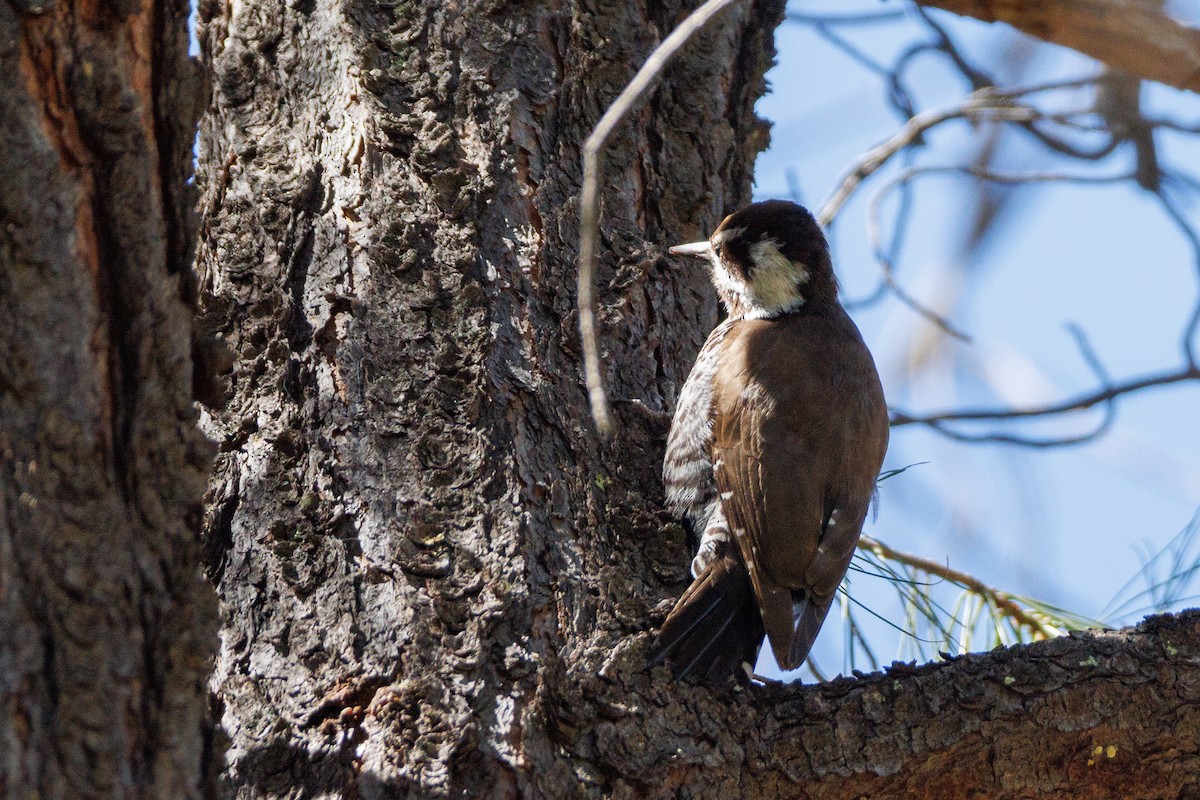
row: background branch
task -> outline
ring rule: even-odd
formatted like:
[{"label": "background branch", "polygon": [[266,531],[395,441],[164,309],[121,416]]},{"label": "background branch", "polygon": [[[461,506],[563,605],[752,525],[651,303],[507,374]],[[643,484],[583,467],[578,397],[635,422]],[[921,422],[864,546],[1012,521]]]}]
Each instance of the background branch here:
[{"label": "background branch", "polygon": [[1157,4],[1139,0],[1044,0],[1034,3],[1005,0],[917,0],[920,5],[990,22],[1004,22],[1032,36],[1071,48],[1131,74],[1194,92],[1200,92],[1200,31],[1172,18]]},{"label": "background branch", "polygon": [[893,410],[892,425],[896,427],[912,424],[932,425],[948,421],[976,421],[1027,418],[1057,415],[1072,411],[1085,410],[1123,395],[1154,387],[1159,387],[1187,381],[1200,380],[1200,368],[1189,364],[1179,370],[1136,378],[1119,384],[1106,386],[1094,392],[1085,394],[1054,404],[1033,408],[963,409],[916,416],[900,410]]},{"label": "background branch", "polygon": [[[919,6],[913,13],[931,32],[932,41],[914,44],[889,66],[877,63],[852,43],[831,33],[830,26],[849,24],[849,18],[807,20],[815,31],[885,82],[891,97],[912,97],[903,76],[914,53],[937,50],[974,89],[957,104],[930,110],[909,109],[900,128],[884,141],[856,158],[840,177],[816,216],[822,225],[831,226],[866,182],[885,172],[882,185],[872,192],[867,204],[866,227],[871,249],[882,274],[877,289],[851,307],[878,301],[886,292],[933,324],[940,333],[970,342],[952,319],[952,308],[934,308],[900,283],[895,272],[915,180],[932,174],[959,174],[993,185],[1018,185],[1056,182],[1112,184],[1132,181],[1156,194],[1165,212],[1191,246],[1200,266],[1200,238],[1171,190],[1194,190],[1187,175],[1153,163],[1154,181],[1145,179],[1140,151],[1136,168],[1118,173],[1094,174],[1091,166],[1112,153],[1137,128],[1151,145],[1156,127],[1190,132],[1188,123],[1144,117],[1139,106],[1136,77],[1118,116],[1105,100],[1130,81],[1127,75],[1111,70],[1087,77],[1003,87],[986,71],[975,66],[942,27]],[[1032,447],[1052,447],[1092,441],[1111,427],[1117,397],[1159,385],[1196,379],[1193,339],[1200,324],[1200,296],[1180,334],[1185,363],[1179,370],[1115,384],[1101,374],[1101,389],[1059,403],[1037,408],[964,409],[918,416],[901,411],[894,412],[893,425],[921,424],[953,440],[999,442]],[[955,121],[966,121],[973,127],[991,125],[997,137],[1010,127],[1033,134],[1047,150],[1085,165],[1082,170],[1070,171],[1051,161],[1045,170],[1000,171],[989,165],[922,165],[917,157],[930,131]],[[1009,420],[1065,414],[1105,404],[1107,413],[1090,431],[1043,438],[1007,433],[964,432],[946,423],[964,421]],[[1166,16],[1158,2],[1138,4],[1140,16],[1104,21],[1111,36],[1120,38],[1122,48],[1133,50],[1151,25],[1188,29]],[[988,19],[1022,20],[1028,29],[1035,14],[1019,9],[995,10],[989,3],[926,4]],[[1107,13],[1125,13],[1128,2],[1085,2],[1067,8],[1057,3],[1044,4],[1039,14],[1046,26],[1062,23],[1054,14],[1080,13],[1080,6]],[[884,232],[883,207],[894,191],[903,192],[890,231]],[[1099,361],[1085,346],[1085,356],[1094,371]],[[1053,41],[1051,26],[1033,32]],[[1159,32],[1152,35],[1169,44],[1170,37]]]}]

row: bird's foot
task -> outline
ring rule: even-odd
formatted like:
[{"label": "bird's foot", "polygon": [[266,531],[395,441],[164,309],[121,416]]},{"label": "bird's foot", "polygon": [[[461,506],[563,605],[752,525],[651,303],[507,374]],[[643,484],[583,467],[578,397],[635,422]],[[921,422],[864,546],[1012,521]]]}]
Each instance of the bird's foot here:
[{"label": "bird's foot", "polygon": [[691,571],[693,578],[699,577],[707,568],[710,564],[722,557],[730,546],[727,530],[722,529],[715,531],[711,527],[703,536],[697,552],[691,563]]},{"label": "bird's foot", "polygon": [[628,408],[656,429],[669,429],[672,421],[672,415],[666,412],[656,410],[640,399],[613,398],[610,403],[615,407]]}]

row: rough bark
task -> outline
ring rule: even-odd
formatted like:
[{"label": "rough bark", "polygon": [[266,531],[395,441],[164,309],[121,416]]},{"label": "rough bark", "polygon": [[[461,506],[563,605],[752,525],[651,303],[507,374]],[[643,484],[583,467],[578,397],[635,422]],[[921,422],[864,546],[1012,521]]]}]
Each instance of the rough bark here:
[{"label": "rough bark", "polygon": [[[621,434],[607,446],[589,428],[574,307],[580,141],[651,48],[687,12],[687,4],[366,0],[201,4],[201,44],[216,86],[201,132],[202,247],[198,261],[204,325],[237,353],[226,395],[205,421],[220,445],[206,523],[206,560],[227,613],[213,686],[228,741],[227,795],[241,797],[715,797],[878,796],[1023,797],[1120,785],[1129,797],[1168,797],[1195,774],[1193,703],[1200,653],[1194,616],[1132,634],[1085,637],[821,687],[712,690],[676,685],[642,669],[646,637],[687,583],[687,534],[663,513],[659,476],[666,414],[717,309],[705,276],[664,260],[663,245],[696,237],[749,198],[749,169],[766,133],[753,114],[782,2],[743,3],[691,46],[650,102],[624,129],[606,160],[600,295],[608,385],[617,402]],[[1150,717],[1178,721],[1182,744],[1163,726],[1140,725]]]},{"label": "rough bark", "polygon": [[198,568],[200,507],[212,452],[197,430],[191,388],[192,291],[188,277],[194,238],[193,201],[187,188],[200,88],[187,59],[186,2],[60,2],[0,2],[0,373],[0,797],[201,797],[212,787],[206,683],[216,645],[216,603]]}]

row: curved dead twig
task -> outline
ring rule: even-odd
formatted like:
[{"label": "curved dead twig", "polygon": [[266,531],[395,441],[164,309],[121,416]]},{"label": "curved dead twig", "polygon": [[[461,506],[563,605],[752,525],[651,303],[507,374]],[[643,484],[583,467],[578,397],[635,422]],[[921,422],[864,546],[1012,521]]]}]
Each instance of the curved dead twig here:
[{"label": "curved dead twig", "polygon": [[915,103],[902,82],[898,71],[883,65],[865,51],[834,31],[832,23],[812,22],[813,31],[860,66],[887,82],[892,106],[901,112],[905,121],[915,115]]},{"label": "curved dead twig", "polygon": [[583,183],[581,195],[580,254],[577,282],[579,314],[586,383],[593,420],[599,432],[606,436],[611,434],[613,426],[611,414],[601,375],[594,292],[594,273],[597,243],[599,235],[600,197],[600,176],[603,149],[615,128],[657,83],[662,71],[679,49],[714,17],[730,5],[743,0],[709,0],[686,17],[650,54],[640,69],[604,113],[583,145]]},{"label": "curved dead twig", "polygon": [[[1080,434],[1059,436],[1048,438],[1036,438],[1010,434],[995,433],[989,434],[968,434],[955,431],[942,425],[933,426],[943,435],[956,440],[967,442],[987,441],[1036,448],[1062,447],[1090,442],[1107,432],[1116,420],[1116,396],[1102,401],[1096,405],[1103,405],[1104,412],[1102,418],[1090,431]],[[1068,332],[1073,336],[1085,362],[1097,377],[1101,386],[1110,387],[1113,382],[1080,327],[1072,323],[1067,325]]]},{"label": "curved dead twig", "polygon": [[1054,437],[1042,439],[1006,433],[972,434],[964,433],[948,427],[942,423],[931,423],[927,426],[949,439],[960,442],[973,444],[978,443],[987,443],[1011,445],[1033,449],[1048,449],[1073,446],[1093,441],[1108,431],[1111,426],[1112,418],[1106,417],[1091,430],[1081,434]]},{"label": "curved dead twig", "polygon": [[914,4],[912,7],[915,14],[934,36],[935,40],[933,46],[947,56],[960,73],[969,80],[974,90],[978,90],[994,84],[992,77],[970,63],[965,55],[943,27],[934,20],[923,7]]}]

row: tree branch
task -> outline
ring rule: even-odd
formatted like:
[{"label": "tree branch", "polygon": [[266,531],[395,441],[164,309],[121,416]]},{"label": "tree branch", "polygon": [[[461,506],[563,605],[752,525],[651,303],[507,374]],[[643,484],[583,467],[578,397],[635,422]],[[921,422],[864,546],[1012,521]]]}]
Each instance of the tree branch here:
[{"label": "tree branch", "polygon": [[1074,49],[1128,73],[1190,91],[1200,92],[1200,31],[1170,17],[1159,4],[1136,0],[1042,0],[1035,2],[1012,0],[916,0],[920,5],[990,22],[1003,22],[1040,39]]},{"label": "tree branch", "polygon": [[1200,612],[1151,618],[1136,628],[1081,633],[920,666],[896,663],[883,672],[807,686],[789,684],[720,691],[669,683],[664,669],[645,680],[639,672],[639,647],[628,647],[614,655],[607,679],[581,675],[578,681],[559,684],[561,695],[541,697],[543,709],[566,751],[584,756],[598,785],[615,797],[681,797],[681,786],[696,797],[800,797],[833,800],[867,797],[883,800],[912,797],[916,785],[922,798],[1124,797],[1133,799],[1185,796],[1200,774],[1200,727],[1193,709],[1200,692]]}]

